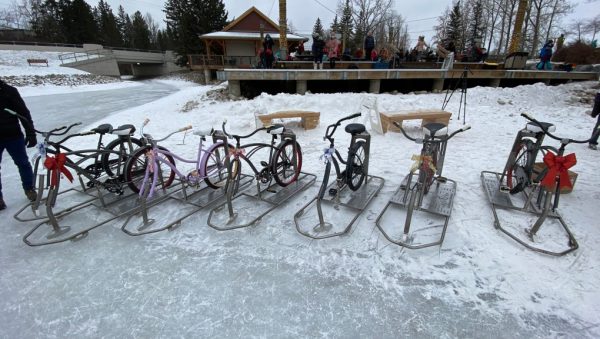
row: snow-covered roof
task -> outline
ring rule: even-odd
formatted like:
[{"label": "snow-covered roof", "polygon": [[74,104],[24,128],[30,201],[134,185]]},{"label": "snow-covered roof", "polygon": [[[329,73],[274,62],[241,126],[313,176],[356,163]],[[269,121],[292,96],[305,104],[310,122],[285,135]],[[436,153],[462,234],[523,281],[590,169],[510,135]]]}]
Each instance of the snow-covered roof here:
[{"label": "snow-covered roof", "polygon": [[[213,39],[236,40],[261,40],[260,33],[258,32],[230,32],[220,31],[201,35],[200,36],[201,39]],[[304,37],[292,34],[287,34],[287,40],[298,41],[303,40],[307,39]],[[263,35],[269,34],[274,40],[279,40],[279,33],[264,33]]]}]

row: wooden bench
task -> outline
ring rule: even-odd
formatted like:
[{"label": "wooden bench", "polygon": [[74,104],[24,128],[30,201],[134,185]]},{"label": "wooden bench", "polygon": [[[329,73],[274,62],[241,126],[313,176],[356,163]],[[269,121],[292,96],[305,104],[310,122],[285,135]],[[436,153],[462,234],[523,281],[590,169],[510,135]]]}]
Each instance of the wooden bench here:
[{"label": "wooden bench", "polygon": [[47,59],[27,59],[27,61],[30,67],[33,64],[46,64],[46,67],[49,67]]},{"label": "wooden bench", "polygon": [[421,119],[422,121],[421,127],[427,123],[434,122],[444,123],[444,124],[448,125],[452,113],[440,110],[418,110],[412,111],[406,110],[408,111],[384,112],[380,112],[380,114],[383,132],[385,133],[389,130],[395,132],[399,132],[399,129],[393,125],[393,122],[397,122],[401,124],[405,120],[410,120]]},{"label": "wooden bench", "polygon": [[290,110],[286,111],[282,111],[274,112],[269,114],[257,115],[263,125],[264,126],[271,125],[273,119],[301,118],[301,127],[307,130],[316,128],[318,126],[320,118],[320,112],[309,111],[295,110]]}]

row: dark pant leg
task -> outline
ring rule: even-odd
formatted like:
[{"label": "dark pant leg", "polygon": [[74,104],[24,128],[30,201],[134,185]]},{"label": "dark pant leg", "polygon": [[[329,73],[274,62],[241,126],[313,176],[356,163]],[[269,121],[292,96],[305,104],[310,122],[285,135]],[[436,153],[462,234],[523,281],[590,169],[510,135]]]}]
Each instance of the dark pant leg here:
[{"label": "dark pant leg", "polygon": [[18,138],[16,139],[10,140],[5,143],[6,150],[12,158],[16,166],[18,167],[22,183],[23,190],[29,190],[34,188],[33,183],[33,172],[32,167],[27,156],[25,145],[25,140],[22,138]]},{"label": "dark pant leg", "polygon": [[597,122],[592,133],[592,138],[589,143],[595,145],[599,144],[598,143],[598,140],[600,136],[600,132],[598,129],[599,126],[600,128],[600,116],[599,114],[597,121]]},{"label": "dark pant leg", "polygon": [[370,62],[371,58],[371,54],[373,49],[372,48],[370,49],[366,49],[365,60],[369,60]]},{"label": "dark pant leg", "polygon": [[[4,151],[5,147],[5,143],[4,141],[0,141],[0,171],[1,169],[2,155]],[[1,175],[0,173],[0,198],[2,198],[3,197],[2,192]]]}]

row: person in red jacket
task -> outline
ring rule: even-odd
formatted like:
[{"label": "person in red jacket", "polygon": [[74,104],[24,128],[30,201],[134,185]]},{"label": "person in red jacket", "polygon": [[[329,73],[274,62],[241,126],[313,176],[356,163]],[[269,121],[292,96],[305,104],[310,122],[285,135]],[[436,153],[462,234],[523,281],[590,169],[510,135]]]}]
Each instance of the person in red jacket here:
[{"label": "person in red jacket", "polygon": [[[34,147],[37,143],[36,137],[30,113],[26,106],[17,89],[7,84],[0,79],[0,164],[4,150],[6,150],[12,158],[18,168],[23,188],[27,197],[30,201],[34,201],[37,196],[34,187],[32,167],[28,159],[25,147]],[[2,185],[0,179],[0,211],[7,207],[3,198],[2,191]],[[9,111],[15,112],[27,120],[21,123],[25,130],[25,139],[21,130],[20,119]]]}]

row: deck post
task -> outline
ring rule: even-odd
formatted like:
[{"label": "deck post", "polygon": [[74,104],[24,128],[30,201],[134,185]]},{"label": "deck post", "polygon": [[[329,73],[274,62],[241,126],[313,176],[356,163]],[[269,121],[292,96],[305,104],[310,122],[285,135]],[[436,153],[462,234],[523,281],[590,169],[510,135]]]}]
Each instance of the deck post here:
[{"label": "deck post", "polygon": [[492,78],[491,80],[490,78],[489,86],[492,87],[496,88],[500,86],[501,79],[499,78]]},{"label": "deck post", "polygon": [[229,80],[228,82],[229,90],[229,94],[234,96],[237,97],[241,97],[241,90],[240,81],[238,80]]},{"label": "deck post", "polygon": [[204,72],[205,82],[206,84],[210,83],[212,79],[211,78],[211,73],[210,69],[206,68],[204,68]]},{"label": "deck post", "polygon": [[370,80],[369,92],[377,94],[380,93],[380,80],[378,79],[372,79],[374,80]]},{"label": "deck post", "polygon": [[305,80],[297,80],[296,83],[296,93],[299,94],[303,95],[306,93],[307,89],[307,81]]},{"label": "deck post", "polygon": [[444,86],[444,80],[446,80],[442,78],[440,79],[434,79],[433,82],[433,86],[432,90],[435,91],[442,91]]}]

